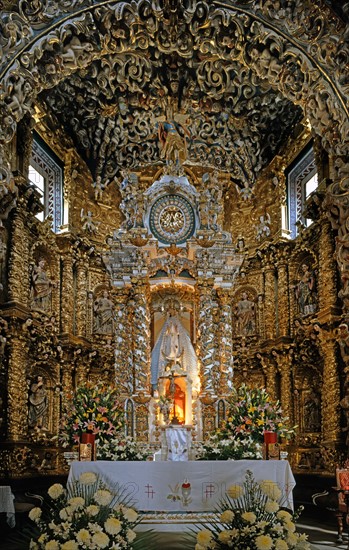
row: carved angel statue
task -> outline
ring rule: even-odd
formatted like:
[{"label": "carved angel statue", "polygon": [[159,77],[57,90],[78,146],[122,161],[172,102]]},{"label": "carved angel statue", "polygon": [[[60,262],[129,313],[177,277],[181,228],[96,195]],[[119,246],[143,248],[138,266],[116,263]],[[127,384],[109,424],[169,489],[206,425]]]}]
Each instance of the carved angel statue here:
[{"label": "carved angel statue", "polygon": [[102,183],[101,176],[97,176],[96,180],[92,185],[94,189],[95,200],[97,201],[100,200],[100,202],[103,198],[103,192],[106,187],[106,185]]},{"label": "carved angel statue", "polygon": [[92,218],[93,218],[92,213],[91,211],[87,211],[85,215],[84,210],[82,207],[81,212],[82,230],[91,233],[97,233],[98,231],[99,222],[94,222]]},{"label": "carved angel statue", "polygon": [[270,236],[270,227],[271,219],[269,213],[267,213],[266,216],[262,215],[260,217],[260,222],[256,227],[257,232],[256,234],[256,238],[259,242],[263,237],[267,237]]}]

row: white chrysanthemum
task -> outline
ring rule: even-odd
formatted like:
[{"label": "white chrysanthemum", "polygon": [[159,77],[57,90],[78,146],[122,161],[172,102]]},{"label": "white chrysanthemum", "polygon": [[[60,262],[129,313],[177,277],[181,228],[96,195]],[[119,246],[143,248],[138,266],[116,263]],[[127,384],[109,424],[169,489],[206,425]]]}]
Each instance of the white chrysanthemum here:
[{"label": "white chrysanthemum", "polygon": [[279,509],[279,504],[274,500],[268,500],[265,506],[265,511],[268,513],[276,513]]},{"label": "white chrysanthemum", "polygon": [[91,485],[97,482],[97,476],[92,472],[83,472],[79,477],[79,482],[84,485]]},{"label": "white chrysanthemum", "polygon": [[205,547],[206,546],[211,542],[213,536],[210,530],[204,529],[197,534],[197,542]]},{"label": "white chrysanthemum", "polygon": [[280,510],[277,514],[277,518],[283,521],[292,521],[292,515],[288,512],[285,510]]},{"label": "white chrysanthemum", "polygon": [[88,546],[90,544],[91,536],[88,530],[83,528],[84,529],[80,529],[76,535],[76,538],[78,542],[84,544]]},{"label": "white chrysanthemum", "polygon": [[47,539],[47,534],[43,533],[39,536],[38,541],[39,545],[40,544],[44,543]]},{"label": "white chrysanthemum", "polygon": [[63,544],[60,546],[61,550],[78,550],[78,545],[74,540],[71,540],[67,541]]},{"label": "white chrysanthemum", "polygon": [[29,544],[29,550],[39,550],[39,546],[38,545],[35,541],[31,540]]},{"label": "white chrysanthemum", "polygon": [[59,543],[55,540],[49,540],[45,545],[45,550],[59,550]]},{"label": "white chrysanthemum", "polygon": [[113,517],[109,517],[104,524],[106,532],[112,535],[116,535],[117,534],[121,531],[122,525],[122,524],[119,519]]},{"label": "white chrysanthemum", "polygon": [[137,521],[138,515],[136,511],[134,509],[130,508],[124,508],[123,507],[122,512],[125,518],[128,522],[133,523]]},{"label": "white chrysanthemum", "polygon": [[74,510],[75,510],[84,506],[85,505],[85,501],[84,498],[80,497],[74,497],[70,499],[69,498],[68,503],[70,508]]},{"label": "white chrysanthemum", "polygon": [[227,492],[228,496],[233,499],[237,499],[244,495],[244,488],[239,485],[232,485],[228,487]]},{"label": "white chrysanthemum", "polygon": [[112,495],[109,490],[102,489],[98,489],[94,495],[94,499],[97,503],[98,504],[102,506],[108,506],[110,503],[112,499]]},{"label": "white chrysanthemum", "polygon": [[29,517],[32,521],[37,522],[38,522],[41,517],[42,513],[42,512],[41,508],[37,507],[33,508],[32,508],[29,513]]},{"label": "white chrysanthemum", "polygon": [[296,545],[297,543],[298,538],[296,534],[291,532],[290,534],[289,532],[286,538],[286,542],[292,547]]},{"label": "white chrysanthemum", "polygon": [[57,499],[64,494],[64,489],[62,485],[57,483],[53,485],[48,489],[48,493],[51,498],[55,500]]},{"label": "white chrysanthemum", "polygon": [[260,485],[262,492],[272,500],[276,500],[276,501],[280,499],[282,494],[280,489],[277,484],[273,481],[271,480],[265,480],[260,483]]},{"label": "white chrysanthemum", "polygon": [[231,547],[231,543],[232,539],[236,536],[236,529],[232,529],[234,530],[225,530],[220,532],[218,536],[218,540],[224,544],[226,544]]},{"label": "white chrysanthemum", "polygon": [[108,536],[105,533],[101,532],[96,532],[92,537],[92,544],[96,546],[98,548],[107,548],[109,544],[110,540]]},{"label": "white chrysanthemum", "polygon": [[256,517],[255,513],[251,512],[244,512],[241,516],[244,520],[251,524],[255,523],[256,519]]},{"label": "white chrysanthemum", "polygon": [[91,516],[96,516],[99,512],[99,507],[93,504],[86,507],[86,513]]},{"label": "white chrysanthemum", "polygon": [[296,528],[295,524],[291,521],[285,521],[284,526],[288,532],[292,533],[295,532]]},{"label": "white chrysanthemum", "polygon": [[256,536],[255,543],[258,550],[271,550],[273,546],[273,542],[272,538],[268,535],[261,535],[257,537]]},{"label": "white chrysanthemum", "polygon": [[128,542],[132,543],[135,539],[136,538],[136,534],[133,530],[129,529],[128,529],[126,534],[126,538]]},{"label": "white chrysanthemum", "polygon": [[307,539],[307,535],[303,533],[299,535],[298,541],[295,547],[295,550],[310,550],[310,545],[308,541],[305,539]]},{"label": "white chrysanthemum", "polygon": [[276,540],[274,544],[275,546],[275,550],[288,550],[288,545],[285,540],[279,539],[277,540]]},{"label": "white chrysanthemum", "polygon": [[226,510],[221,514],[220,519],[220,521],[223,523],[231,523],[233,520],[235,516],[235,513],[231,510]]},{"label": "white chrysanthemum", "polygon": [[59,512],[59,517],[63,520],[67,520],[71,519],[71,515],[72,511],[70,507],[68,507],[61,509]]}]

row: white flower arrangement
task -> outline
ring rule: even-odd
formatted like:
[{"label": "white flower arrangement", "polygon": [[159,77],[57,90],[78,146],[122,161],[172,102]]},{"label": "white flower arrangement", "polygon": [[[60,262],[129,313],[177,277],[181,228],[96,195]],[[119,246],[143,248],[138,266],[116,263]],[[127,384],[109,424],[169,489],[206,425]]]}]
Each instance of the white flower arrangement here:
[{"label": "white flower arrangement", "polygon": [[[135,527],[139,521],[138,513],[126,503],[121,503],[119,495],[106,488],[93,472],[82,473],[78,480],[71,483],[65,488],[60,484],[54,484],[49,488],[48,493],[51,502],[47,510],[37,507],[32,509],[29,514],[30,519],[37,525],[37,536],[32,538],[29,546],[30,550],[77,550],[82,548],[91,550],[108,549],[129,550],[137,548]],[[151,542],[146,546],[151,548]]]},{"label": "white flower arrangement", "polygon": [[213,520],[203,529],[196,533],[196,541],[195,550],[227,550],[232,548],[236,550],[309,550],[310,546],[306,535],[297,533],[295,523],[300,511],[294,514],[281,508],[281,491],[275,482],[266,480],[258,483],[253,479],[252,472],[248,471],[243,485],[234,485],[228,488],[226,496],[221,502]]},{"label": "white flower arrangement", "polygon": [[139,461],[146,460],[149,455],[154,453],[150,451],[148,446],[138,442],[131,437],[120,433],[97,444],[97,460],[119,461]]}]

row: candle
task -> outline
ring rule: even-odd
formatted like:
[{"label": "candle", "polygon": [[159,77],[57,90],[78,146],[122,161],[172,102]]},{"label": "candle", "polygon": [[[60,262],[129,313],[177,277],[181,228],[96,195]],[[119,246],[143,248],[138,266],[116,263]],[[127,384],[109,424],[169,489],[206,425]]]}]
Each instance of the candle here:
[{"label": "candle", "polygon": [[81,435],[80,442],[85,444],[89,443],[93,445],[95,442],[95,434],[89,433],[82,433]]},{"label": "candle", "polygon": [[267,444],[273,444],[277,443],[277,434],[276,432],[268,431],[264,431],[264,442]]}]

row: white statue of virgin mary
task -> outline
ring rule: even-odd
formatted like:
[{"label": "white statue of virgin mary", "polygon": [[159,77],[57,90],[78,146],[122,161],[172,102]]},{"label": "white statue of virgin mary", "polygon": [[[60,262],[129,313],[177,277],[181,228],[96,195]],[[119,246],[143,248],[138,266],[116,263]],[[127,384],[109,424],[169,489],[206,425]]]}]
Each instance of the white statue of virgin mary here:
[{"label": "white statue of virgin mary", "polygon": [[154,390],[158,389],[158,381],[159,377],[166,377],[173,373],[186,375],[188,382],[193,383],[193,389],[198,389],[197,362],[197,357],[188,332],[183,326],[180,320],[177,316],[170,316],[165,322],[158,337],[152,352],[151,365],[151,383]]}]

